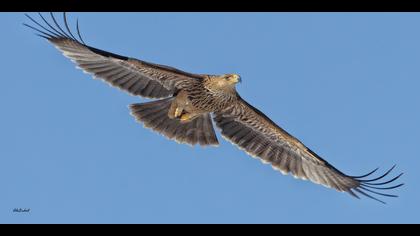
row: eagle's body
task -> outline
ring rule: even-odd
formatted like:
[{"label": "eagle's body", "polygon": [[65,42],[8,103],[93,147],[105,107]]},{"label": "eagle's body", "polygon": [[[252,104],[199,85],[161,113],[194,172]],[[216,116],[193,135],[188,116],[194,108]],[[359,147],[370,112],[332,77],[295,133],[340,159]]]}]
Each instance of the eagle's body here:
[{"label": "eagle's body", "polygon": [[403,184],[387,187],[379,186],[393,182],[402,174],[390,180],[380,183],[375,182],[388,174],[393,168],[380,177],[369,180],[361,179],[375,172],[359,177],[346,175],[338,170],[276,124],[260,111],[246,102],[238,93],[235,86],[241,80],[240,76],[235,74],[215,75],[208,75],[188,73],[175,68],[148,62],[111,53],[86,45],[81,38],[77,25],[77,32],[80,40],[76,39],[69,29],[64,14],[64,21],[67,31],[63,31],[51,13],[55,27],[53,27],[40,15],[46,26],[40,24],[28,16],[40,29],[29,25],[25,25],[34,29],[55,46],[67,57],[77,64],[79,68],[112,85],[135,96],[158,99],[147,103],[139,103],[130,105],[131,114],[146,127],[180,143],[186,143],[192,145],[199,144],[203,146],[212,145],[217,146],[219,143],[213,127],[213,120],[217,127],[221,129],[222,136],[252,156],[257,158],[285,174],[292,174],[295,178],[305,179],[340,191],[347,192],[356,197],[358,193],[379,200],[367,194],[369,192],[385,196],[395,197],[395,195],[386,194],[375,191],[375,189],[383,190],[397,188]]},{"label": "eagle's body", "polygon": [[[213,76],[205,75],[203,78],[198,80],[190,80],[180,84],[180,90],[175,95],[176,97],[172,104],[169,116],[176,118],[180,118],[184,123],[192,120],[196,117],[205,113],[220,112],[226,109],[238,100],[238,96],[234,85],[240,81],[240,77],[235,74],[230,75]],[[185,113],[183,113],[178,117],[176,108]]]}]

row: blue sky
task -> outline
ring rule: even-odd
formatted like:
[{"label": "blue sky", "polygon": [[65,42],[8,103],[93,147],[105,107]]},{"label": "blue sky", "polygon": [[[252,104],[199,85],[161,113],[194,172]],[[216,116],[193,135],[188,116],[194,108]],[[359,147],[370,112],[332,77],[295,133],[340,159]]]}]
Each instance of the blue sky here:
[{"label": "blue sky", "polygon": [[[191,72],[216,74],[239,73],[244,81],[238,87],[239,94],[337,168],[350,175],[361,175],[377,167],[383,171],[397,163],[397,172],[406,172],[401,181],[407,185],[393,192],[401,196],[396,199],[387,199],[387,206],[365,198],[358,200],[349,195],[283,175],[240,151],[219,136],[220,148],[203,148],[180,145],[142,127],[129,114],[127,105],[148,100],[126,94],[83,73],[46,41],[36,36],[21,24],[28,21],[22,13],[1,13],[0,18],[2,32],[0,48],[2,71],[1,81],[0,164],[0,222],[5,223],[420,223],[419,153],[417,149],[420,143],[420,29],[420,14],[416,13],[108,13],[69,13],[70,24],[79,18],[82,34],[87,43],[112,52],[178,68]],[[31,208],[30,213],[14,213],[13,208]]]}]

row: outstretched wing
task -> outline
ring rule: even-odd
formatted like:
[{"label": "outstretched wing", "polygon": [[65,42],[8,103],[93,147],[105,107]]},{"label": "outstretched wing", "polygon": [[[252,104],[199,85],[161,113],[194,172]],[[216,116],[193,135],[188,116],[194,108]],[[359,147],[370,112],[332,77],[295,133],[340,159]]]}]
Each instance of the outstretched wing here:
[{"label": "outstretched wing", "polygon": [[77,33],[80,39],[76,39],[69,28],[65,14],[63,14],[63,20],[66,31],[61,28],[51,12],[51,18],[55,26],[54,28],[41,14],[39,14],[45,25],[40,24],[28,15],[26,15],[37,27],[24,24],[40,33],[38,35],[46,39],[54,45],[67,57],[77,64],[78,67],[100,79],[133,95],[137,95],[150,98],[164,98],[172,95],[181,87],[193,81],[203,79],[202,75],[188,73],[171,67],[152,63],[111,53],[86,45],[80,35],[79,28],[77,22]]},{"label": "outstretched wing", "polygon": [[214,119],[218,127],[221,128],[223,137],[235,144],[250,155],[258,158],[265,163],[271,164],[273,168],[278,170],[285,174],[291,173],[295,178],[305,179],[340,191],[347,192],[358,198],[356,192],[382,202],[384,202],[366,193],[367,192],[395,198],[397,196],[374,191],[374,189],[383,190],[392,189],[402,186],[403,184],[387,187],[381,186],[392,182],[399,178],[401,174],[390,180],[380,183],[374,182],[381,179],[390,173],[393,167],[383,175],[377,178],[367,180],[361,179],[370,175],[377,170],[377,169],[368,174],[361,176],[349,176],[341,172],[308,148],[302,143],[277,125],[261,112],[249,104],[238,96],[239,100],[223,112],[214,114]]}]

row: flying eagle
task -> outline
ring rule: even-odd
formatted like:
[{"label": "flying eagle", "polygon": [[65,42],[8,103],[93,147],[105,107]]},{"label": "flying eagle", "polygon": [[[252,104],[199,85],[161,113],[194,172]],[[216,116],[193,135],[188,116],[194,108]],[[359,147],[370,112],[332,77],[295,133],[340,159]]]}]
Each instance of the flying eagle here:
[{"label": "flying eagle", "polygon": [[346,192],[358,198],[360,194],[384,203],[385,202],[371,195],[373,194],[391,197],[398,197],[381,191],[398,188],[404,184],[399,184],[391,186],[387,185],[399,178],[402,173],[391,179],[386,181],[381,180],[391,172],[394,166],[381,176],[370,179],[365,179],[375,172],[378,168],[363,176],[351,176],[344,174],[314,152],[297,139],[277,125],[263,113],[245,101],[237,92],[235,86],[242,78],[236,74],[213,75],[188,73],[175,68],[115,54],[89,46],[82,39],[77,21],[77,39],[68,26],[65,12],[63,16],[64,27],[59,24],[51,12],[52,21],[48,22],[40,13],[39,15],[44,24],[39,23],[30,16],[25,14],[35,25],[23,24],[37,31],[38,35],[46,39],[84,71],[132,95],[160,100],[130,105],[131,114],[146,127],[180,143],[218,146],[219,143],[213,127],[213,121],[221,131],[222,136],[253,157],[271,165],[275,169],[285,174],[290,174],[296,178],[308,180],[342,192]]}]

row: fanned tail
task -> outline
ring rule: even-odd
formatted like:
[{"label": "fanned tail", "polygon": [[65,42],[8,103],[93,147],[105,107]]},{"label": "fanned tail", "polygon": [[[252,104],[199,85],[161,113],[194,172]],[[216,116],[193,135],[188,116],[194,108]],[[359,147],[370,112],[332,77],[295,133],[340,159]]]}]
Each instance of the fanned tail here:
[{"label": "fanned tail", "polygon": [[160,133],[163,135],[180,143],[184,143],[192,145],[199,144],[202,146],[212,145],[217,146],[219,143],[215,134],[211,118],[209,113],[204,114],[187,123],[182,123],[177,119],[170,119],[168,116],[169,109],[174,98],[168,98],[160,100],[144,103],[131,104],[129,107],[132,115],[135,117],[137,121],[143,123],[145,127]]}]

